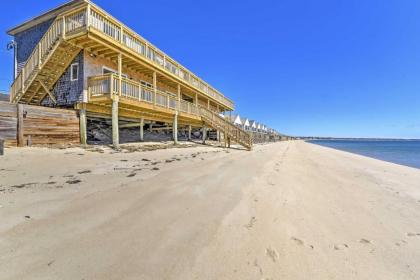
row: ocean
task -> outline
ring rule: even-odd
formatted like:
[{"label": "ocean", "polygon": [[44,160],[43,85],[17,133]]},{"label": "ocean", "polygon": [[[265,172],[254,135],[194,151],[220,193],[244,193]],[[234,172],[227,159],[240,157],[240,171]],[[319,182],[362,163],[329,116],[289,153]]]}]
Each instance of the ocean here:
[{"label": "ocean", "polygon": [[420,168],[420,140],[312,140],[308,142],[324,146],[357,154],[362,155],[381,160],[417,168]]}]

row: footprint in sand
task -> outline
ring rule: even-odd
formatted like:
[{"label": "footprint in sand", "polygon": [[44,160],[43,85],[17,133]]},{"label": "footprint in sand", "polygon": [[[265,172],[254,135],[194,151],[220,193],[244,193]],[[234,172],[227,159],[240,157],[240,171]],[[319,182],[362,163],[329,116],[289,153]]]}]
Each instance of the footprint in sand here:
[{"label": "footprint in sand", "polygon": [[277,251],[275,249],[271,248],[266,248],[266,251],[265,252],[267,257],[268,257],[274,262],[276,262],[279,257],[279,255]]},{"label": "footprint in sand", "polygon": [[333,248],[335,249],[333,250],[340,250],[349,248],[350,247],[346,244],[334,244]]},{"label": "footprint in sand", "polygon": [[73,180],[69,180],[65,182],[68,184],[78,184],[82,182],[81,180],[77,179]]},{"label": "footprint in sand", "polygon": [[249,230],[253,227],[256,221],[256,218],[255,217],[251,217],[251,218],[248,224],[247,224],[243,226]]},{"label": "footprint in sand", "polygon": [[301,240],[297,238],[292,236],[291,239],[292,240],[298,245],[302,246],[303,244],[304,246],[304,241]]},{"label": "footprint in sand", "polygon": [[360,243],[365,244],[371,244],[371,241],[363,238],[359,240]]},{"label": "footprint in sand", "polygon": [[406,236],[411,237],[420,236],[420,233],[410,233],[412,232],[406,234],[408,235]]},{"label": "footprint in sand", "polygon": [[401,246],[406,244],[408,243],[404,240],[402,240],[400,241],[395,243],[396,246],[401,247]]}]

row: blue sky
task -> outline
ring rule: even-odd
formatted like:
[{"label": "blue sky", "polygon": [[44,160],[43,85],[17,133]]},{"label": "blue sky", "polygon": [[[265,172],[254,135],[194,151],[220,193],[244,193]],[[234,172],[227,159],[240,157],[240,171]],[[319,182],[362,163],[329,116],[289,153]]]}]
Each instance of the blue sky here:
[{"label": "blue sky", "polygon": [[[349,137],[387,137],[420,138],[420,0],[354,0],[314,0],[206,1],[120,1],[98,0],[95,2],[229,97],[233,99],[240,114],[259,120],[286,134]],[[3,31],[0,37],[0,90],[7,90],[11,82],[13,55],[6,51],[6,44],[11,38],[4,33],[7,29],[63,2],[54,0],[44,1],[21,0],[3,2],[0,26]]]}]

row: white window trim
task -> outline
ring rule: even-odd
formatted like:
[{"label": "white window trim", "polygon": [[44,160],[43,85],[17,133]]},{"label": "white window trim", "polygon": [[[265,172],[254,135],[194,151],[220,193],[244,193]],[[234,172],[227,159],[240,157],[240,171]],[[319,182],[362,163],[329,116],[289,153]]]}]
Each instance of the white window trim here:
[{"label": "white window trim", "polygon": [[[118,73],[115,69],[104,66],[102,66],[102,74],[106,74],[104,72],[104,70],[107,70],[114,73],[114,74],[118,75]],[[128,75],[123,73],[122,72],[122,77],[127,78],[128,78]]]},{"label": "white window trim", "polygon": [[[70,80],[73,81],[77,81],[79,78],[79,63],[73,63],[72,65],[71,63],[70,70]],[[73,67],[76,66],[77,66],[77,78],[74,78],[73,73]]]}]

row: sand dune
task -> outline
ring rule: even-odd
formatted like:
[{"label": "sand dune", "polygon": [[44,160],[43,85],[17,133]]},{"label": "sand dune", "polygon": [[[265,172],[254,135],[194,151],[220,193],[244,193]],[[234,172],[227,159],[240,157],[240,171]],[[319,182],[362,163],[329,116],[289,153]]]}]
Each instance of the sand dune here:
[{"label": "sand dune", "polygon": [[108,149],[89,151],[79,148],[61,150],[34,148],[9,149],[0,160],[0,279],[281,279],[420,279],[420,170],[398,165],[297,141],[258,146],[251,152],[199,146],[144,152],[114,152]]}]

